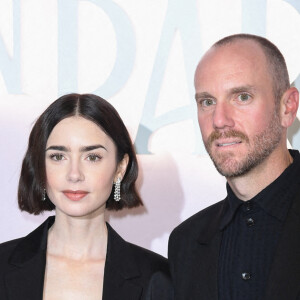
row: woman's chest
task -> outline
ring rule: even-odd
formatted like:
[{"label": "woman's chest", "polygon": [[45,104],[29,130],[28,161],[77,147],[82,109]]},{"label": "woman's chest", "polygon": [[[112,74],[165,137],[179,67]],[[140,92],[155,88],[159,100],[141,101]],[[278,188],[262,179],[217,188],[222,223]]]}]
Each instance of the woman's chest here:
[{"label": "woman's chest", "polygon": [[84,299],[89,300],[101,300],[103,288],[104,270],[105,260],[95,261],[75,261],[49,256],[47,259],[45,274],[43,300],[50,300],[58,299],[65,300],[80,300]]}]

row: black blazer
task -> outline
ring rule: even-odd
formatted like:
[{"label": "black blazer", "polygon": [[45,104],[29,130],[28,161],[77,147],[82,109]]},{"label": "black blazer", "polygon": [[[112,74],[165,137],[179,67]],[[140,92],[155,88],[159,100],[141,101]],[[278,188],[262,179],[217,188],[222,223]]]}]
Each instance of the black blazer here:
[{"label": "black blazer", "polygon": [[[167,260],[161,256],[148,250],[124,241],[112,228],[108,223],[108,241],[107,252],[104,275],[103,292],[103,300],[132,300],[155,299],[146,294],[147,289],[151,290],[153,288],[148,287],[151,277],[157,273],[161,273],[168,277],[168,269]],[[43,296],[43,290],[46,261],[47,236],[48,230],[54,222],[54,217],[49,217],[42,225],[25,237],[4,243],[0,245],[0,300],[42,300]]]},{"label": "black blazer", "polygon": [[170,275],[163,272],[156,272],[151,278],[149,285],[149,287],[146,293],[146,299],[144,300],[174,300],[174,291],[171,280]]},{"label": "black blazer", "polygon": [[[222,236],[222,232],[219,229],[220,221],[226,208],[227,202],[223,200],[201,211],[184,222],[175,229],[171,234],[169,241],[169,261],[172,279],[175,290],[175,300],[218,300],[218,284],[217,280],[218,260]],[[300,187],[294,199],[283,228],[275,254],[269,277],[264,300],[300,300]]]}]

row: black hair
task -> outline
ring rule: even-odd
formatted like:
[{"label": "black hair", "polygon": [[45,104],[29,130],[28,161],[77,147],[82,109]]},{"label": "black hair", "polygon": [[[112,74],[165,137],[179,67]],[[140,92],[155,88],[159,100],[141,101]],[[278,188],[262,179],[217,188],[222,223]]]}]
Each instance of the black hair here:
[{"label": "black hair", "polygon": [[41,115],[35,123],[30,134],[27,151],[23,160],[19,182],[18,195],[19,208],[32,214],[39,214],[44,211],[52,211],[55,207],[48,197],[43,202],[42,200],[46,183],[45,152],[48,138],[55,126],[63,119],[74,116],[79,116],[91,121],[97,125],[111,138],[115,145],[117,150],[117,164],[121,161],[126,153],[129,158],[127,168],[121,184],[121,200],[117,202],[113,198],[113,189],[106,203],[107,210],[119,210],[125,207],[132,208],[143,204],[136,190],[135,182],[138,174],[138,165],[135,151],[128,132],[118,113],[112,105],[101,97],[91,94],[68,94],[59,98],[50,105]]}]

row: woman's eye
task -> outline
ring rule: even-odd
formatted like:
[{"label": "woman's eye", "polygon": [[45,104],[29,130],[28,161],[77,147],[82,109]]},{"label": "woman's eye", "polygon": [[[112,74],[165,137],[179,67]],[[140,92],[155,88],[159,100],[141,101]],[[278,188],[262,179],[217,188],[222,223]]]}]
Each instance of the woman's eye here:
[{"label": "woman's eye", "polygon": [[64,156],[61,154],[52,154],[51,153],[50,158],[55,161],[60,161],[64,159]]},{"label": "woman's eye", "polygon": [[94,154],[90,154],[87,158],[88,161],[95,162],[101,159],[102,158],[98,155]]},{"label": "woman's eye", "polygon": [[242,102],[244,102],[250,100],[251,96],[249,94],[243,93],[242,95],[241,93],[238,97],[238,99]]}]

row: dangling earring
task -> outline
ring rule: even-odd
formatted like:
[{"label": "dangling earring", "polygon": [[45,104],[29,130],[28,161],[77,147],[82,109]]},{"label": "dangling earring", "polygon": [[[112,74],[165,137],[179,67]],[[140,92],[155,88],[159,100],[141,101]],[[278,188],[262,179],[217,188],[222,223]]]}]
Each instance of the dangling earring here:
[{"label": "dangling earring", "polygon": [[121,200],[120,191],[121,183],[121,179],[119,178],[118,177],[115,183],[114,182],[115,187],[114,194],[114,200],[118,202]]},{"label": "dangling earring", "polygon": [[43,189],[42,200],[43,201],[47,200],[46,199],[46,189]]}]

